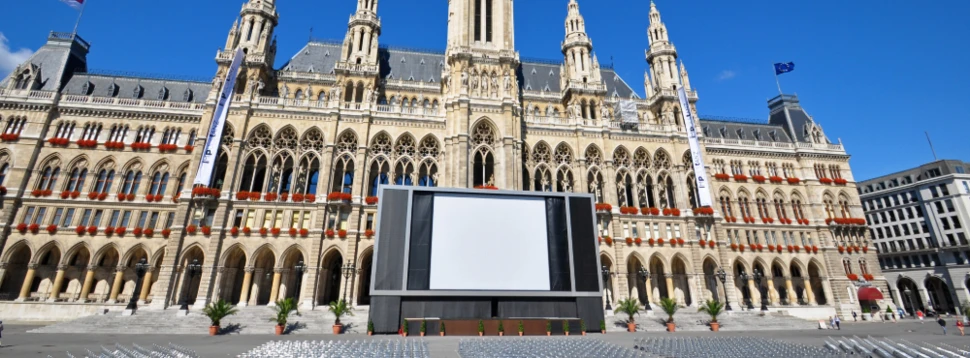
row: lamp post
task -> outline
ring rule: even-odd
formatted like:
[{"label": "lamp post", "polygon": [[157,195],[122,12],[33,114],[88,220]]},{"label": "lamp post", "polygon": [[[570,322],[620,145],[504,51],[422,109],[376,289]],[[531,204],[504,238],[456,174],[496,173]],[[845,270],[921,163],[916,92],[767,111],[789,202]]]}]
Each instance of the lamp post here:
[{"label": "lamp post", "polygon": [[346,264],[342,268],[342,272],[345,279],[345,288],[343,298],[346,302],[348,290],[351,282],[346,282],[350,277],[356,273],[356,269],[353,263],[348,260]]},{"label": "lamp post", "polygon": [[912,292],[909,287],[906,287],[903,292],[906,298],[909,302],[909,305],[912,311],[915,311],[916,307],[913,303],[912,294]]},{"label": "lamp post", "polygon": [[143,285],[143,278],[150,266],[149,265],[146,258],[142,258],[135,266],[135,270],[137,278],[135,287],[133,292],[129,300],[126,310],[130,310],[133,311],[137,309],[137,301]]},{"label": "lamp post", "polygon": [[607,299],[606,310],[612,310],[611,303],[612,299],[610,293],[612,284],[611,279],[611,272],[607,266],[603,265],[601,271],[603,276],[603,280],[609,285],[606,287],[607,295]]},{"label": "lamp post", "polygon": [[726,271],[722,268],[718,268],[715,274],[718,279],[720,279],[724,291],[725,299],[725,310],[730,311],[732,310],[731,306],[729,302],[729,297],[726,284],[727,275]]},{"label": "lamp post", "polygon": [[763,273],[758,269],[754,269],[754,277],[758,284],[759,292],[761,296],[761,311],[768,311],[767,304],[768,306],[767,291],[763,284],[765,277]]},{"label": "lamp post", "polygon": [[297,303],[299,306],[299,301],[301,297],[301,288],[304,270],[307,268],[304,263],[301,259],[294,267],[295,275],[295,282],[294,286],[295,290],[294,290]]},{"label": "lamp post", "polygon": [[[748,297],[747,304],[748,310],[753,310],[752,294],[749,289],[748,283],[751,278],[746,272],[741,272],[739,276],[740,280],[745,283],[742,288],[742,292],[748,292]],[[742,301],[742,308],[744,304]]]},{"label": "lamp post", "polygon": [[[637,274],[641,281],[645,281],[649,276],[649,271],[643,267],[641,266],[638,271]],[[646,311],[652,310],[652,309],[649,302],[649,293],[645,292],[646,299],[644,303]]]},{"label": "lamp post", "polygon": [[191,263],[186,265],[185,269],[187,277],[187,280],[183,280],[182,294],[180,301],[180,310],[188,311],[188,290],[193,280],[196,273],[202,269],[201,265],[197,259],[193,259]]}]

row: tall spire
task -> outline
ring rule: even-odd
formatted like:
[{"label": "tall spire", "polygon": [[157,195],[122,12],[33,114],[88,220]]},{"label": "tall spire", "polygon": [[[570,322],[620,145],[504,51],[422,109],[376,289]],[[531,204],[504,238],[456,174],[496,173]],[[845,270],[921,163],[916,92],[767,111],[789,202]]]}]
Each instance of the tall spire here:
[{"label": "tall spire", "polygon": [[593,45],[585,30],[585,22],[576,0],[570,0],[567,6],[567,16],[565,22],[565,38],[562,44],[562,52],[564,56],[565,70],[561,75],[568,83],[568,87],[587,88],[598,88],[602,86],[601,76],[598,62],[592,53]]},{"label": "tall spire", "polygon": [[514,57],[514,15],[513,0],[449,0],[448,39],[448,55],[457,52],[470,52],[491,57]]},{"label": "tall spire", "polygon": [[381,23],[377,15],[378,0],[357,0],[357,11],[349,18],[348,31],[343,44],[341,62],[350,65],[363,65],[371,70],[367,72],[376,72],[378,61],[378,41],[381,31]]},{"label": "tall spire", "polygon": [[677,64],[677,52],[675,47],[669,40],[666,25],[662,22],[660,13],[655,3],[651,1],[651,7],[649,13],[650,22],[647,31],[649,43],[649,48],[646,52],[646,59],[650,66],[657,92],[667,89],[674,89],[681,81],[678,71]]}]

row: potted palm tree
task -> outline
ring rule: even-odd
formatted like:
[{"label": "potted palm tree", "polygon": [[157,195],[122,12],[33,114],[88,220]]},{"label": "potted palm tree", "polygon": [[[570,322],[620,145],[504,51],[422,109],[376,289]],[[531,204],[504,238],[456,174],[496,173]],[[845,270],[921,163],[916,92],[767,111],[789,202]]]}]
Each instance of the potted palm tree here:
[{"label": "potted palm tree", "polygon": [[223,300],[218,300],[220,301],[210,303],[203,309],[203,313],[210,319],[211,323],[209,330],[209,335],[212,336],[217,335],[220,329],[222,319],[234,314],[237,313],[237,309]]},{"label": "potted palm tree", "polygon": [[409,332],[409,326],[407,321],[406,320],[402,320],[402,325],[401,332],[403,337],[407,337]]},{"label": "potted palm tree", "polygon": [[498,335],[500,336],[504,336],[504,325],[502,320],[499,320],[498,325]]},{"label": "potted palm tree", "polygon": [[550,320],[549,322],[547,319],[546,326],[547,336],[551,336],[551,329],[552,325]]},{"label": "potted palm tree", "polygon": [[568,321],[566,320],[562,320],[562,326],[564,333],[565,336],[569,336],[570,330],[570,326]]},{"label": "potted palm tree", "polygon": [[675,332],[676,328],[674,321],[674,314],[678,311],[679,307],[675,300],[668,298],[664,298],[660,300],[660,305],[663,311],[668,315],[668,319],[666,322],[668,332]]},{"label": "potted palm tree", "polygon": [[369,320],[367,324],[367,330],[368,336],[372,336],[374,331],[374,326],[373,322]]},{"label": "potted palm tree", "polygon": [[483,321],[481,320],[479,320],[478,325],[478,332],[480,336],[483,336],[484,334],[484,330],[485,330]]},{"label": "potted palm tree", "polygon": [[519,336],[523,336],[524,334],[524,325],[523,321],[520,320],[518,323],[518,332]]},{"label": "potted palm tree", "polygon": [[274,307],[275,313],[275,317],[269,320],[276,322],[275,331],[275,335],[283,335],[288,319],[291,314],[297,316],[301,315],[296,310],[296,304],[292,297],[277,301]]},{"label": "potted palm tree", "polygon": [[606,325],[605,321],[601,320],[600,323],[601,334],[606,334]]},{"label": "potted palm tree", "polygon": [[698,308],[698,312],[703,312],[707,314],[711,317],[710,323],[711,330],[715,332],[719,331],[719,323],[716,318],[723,312],[724,304],[714,300],[708,300]]},{"label": "potted palm tree", "polygon": [[628,332],[636,332],[636,325],[634,315],[638,315],[640,310],[640,304],[636,299],[632,298],[628,298],[619,301],[617,306],[616,311],[624,313],[628,315]]},{"label": "potted palm tree", "polygon": [[335,322],[333,326],[332,326],[334,334],[341,334],[343,326],[340,321],[340,318],[345,315],[353,316],[353,312],[348,306],[345,300],[342,299],[338,301],[334,301],[329,304],[329,310],[335,317]]},{"label": "potted palm tree", "polygon": [[444,323],[443,321],[439,323],[439,335],[443,337],[445,334],[446,327],[445,326],[445,321]]},{"label": "potted palm tree", "polygon": [[426,320],[422,320],[419,329],[419,333],[421,337],[424,337],[426,334],[427,328],[427,324]]},{"label": "potted palm tree", "polygon": [[587,327],[584,320],[581,319],[580,322],[581,335],[584,336],[586,336]]}]

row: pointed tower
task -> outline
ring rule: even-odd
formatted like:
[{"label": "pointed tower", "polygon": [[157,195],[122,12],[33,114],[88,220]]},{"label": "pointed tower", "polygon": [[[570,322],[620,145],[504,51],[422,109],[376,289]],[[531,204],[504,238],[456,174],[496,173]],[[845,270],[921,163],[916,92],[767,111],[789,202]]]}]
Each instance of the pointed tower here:
[{"label": "pointed tower", "polygon": [[514,51],[514,45],[513,0],[449,0],[449,26],[448,39],[449,49],[455,48],[459,51],[491,52]]},{"label": "pointed tower", "polygon": [[573,89],[601,89],[605,91],[602,81],[598,62],[592,53],[593,45],[585,30],[585,23],[579,9],[579,5],[576,0],[570,0],[568,7],[568,13],[565,23],[566,35],[561,47],[564,57],[566,73],[560,74],[567,79],[568,85],[564,90]]},{"label": "pointed tower", "polygon": [[655,89],[659,92],[663,90],[674,89],[680,80],[677,67],[677,52],[675,47],[669,40],[666,26],[661,20],[660,12],[658,11],[655,3],[651,1],[649,16],[649,25],[647,32],[650,46],[646,53],[646,61],[649,63],[654,82]]},{"label": "pointed tower", "polygon": [[[242,6],[239,18],[235,21],[229,33],[224,50],[219,52],[216,59],[219,66],[217,77],[221,83],[237,49],[242,49],[246,55],[246,60],[240,70],[235,92],[251,94],[270,83],[276,52],[276,42],[273,36],[273,32],[278,23],[278,16],[275,5],[275,0],[250,0]],[[210,95],[218,93],[219,88],[214,88]]]},{"label": "pointed tower", "polygon": [[342,48],[341,65],[336,66],[338,70],[350,70],[352,65],[359,65],[358,69],[376,73],[378,62],[378,40],[381,30],[381,23],[377,15],[378,0],[357,0],[357,10],[350,18],[348,29]]}]

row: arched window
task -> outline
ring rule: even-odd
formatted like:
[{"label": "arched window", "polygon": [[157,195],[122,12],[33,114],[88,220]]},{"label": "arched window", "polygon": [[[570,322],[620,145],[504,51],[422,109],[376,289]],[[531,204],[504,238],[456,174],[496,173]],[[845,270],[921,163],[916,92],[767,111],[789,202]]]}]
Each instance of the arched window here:
[{"label": "arched window", "polygon": [[5,179],[8,174],[9,170],[9,163],[3,163],[0,167],[0,186],[3,186]]},{"label": "arched window", "polygon": [[103,194],[109,192],[111,188],[115,174],[114,170],[103,169],[98,172],[98,179],[96,183],[93,191],[99,194]]},{"label": "arched window", "polygon": [[152,176],[152,180],[149,193],[151,195],[165,195],[168,181],[169,179],[169,172],[157,172]]},{"label": "arched window", "polygon": [[52,191],[55,185],[58,178],[60,171],[59,167],[46,166],[42,171],[42,175],[37,190]]},{"label": "arched window", "polygon": [[843,259],[843,266],[844,270],[847,275],[853,273],[852,271],[851,262],[848,258],[844,258],[846,259]]},{"label": "arched window", "polygon": [[132,195],[137,194],[140,183],[142,176],[142,172],[140,171],[130,170],[125,174],[122,188],[119,194]]},{"label": "arched window", "polygon": [[492,153],[492,145],[494,145],[496,139],[496,135],[491,126],[483,122],[477,125],[472,133],[472,145],[474,149],[473,164],[473,184],[475,187],[490,186],[495,186],[496,182],[494,176],[494,171],[495,159]]},{"label": "arched window", "polygon": [[860,272],[863,276],[871,274],[870,273],[868,269],[867,261],[864,259],[860,259],[858,263],[859,264]]},{"label": "arched window", "polygon": [[75,192],[75,191],[79,192],[82,190],[87,173],[87,169],[79,168],[74,168],[71,172],[69,180],[66,191]]},{"label": "arched window", "polygon": [[720,198],[720,203],[722,215],[725,217],[734,217],[733,212],[732,204],[731,203],[731,199],[729,195],[723,192]]}]

